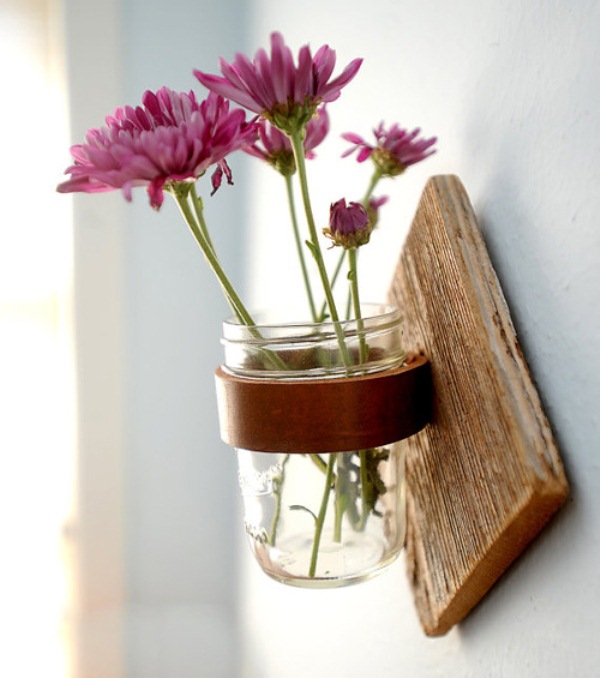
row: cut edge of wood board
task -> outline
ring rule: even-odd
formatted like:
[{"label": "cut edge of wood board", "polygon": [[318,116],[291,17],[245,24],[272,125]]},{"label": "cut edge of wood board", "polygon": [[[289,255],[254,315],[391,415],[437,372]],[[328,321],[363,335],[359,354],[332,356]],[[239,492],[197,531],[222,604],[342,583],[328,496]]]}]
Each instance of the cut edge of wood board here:
[{"label": "cut edge of wood board", "polygon": [[517,511],[512,520],[496,538],[483,558],[475,564],[472,570],[465,579],[463,586],[451,599],[444,601],[444,606],[437,606],[430,596],[431,585],[426,578],[426,570],[423,566],[423,554],[418,552],[418,545],[423,543],[422,539],[413,538],[407,548],[407,569],[422,627],[427,636],[434,637],[443,636],[454,626],[464,620],[512,564],[535,538],[564,502],[566,495],[557,487],[557,491],[546,494],[532,494],[531,501],[525,504]]}]

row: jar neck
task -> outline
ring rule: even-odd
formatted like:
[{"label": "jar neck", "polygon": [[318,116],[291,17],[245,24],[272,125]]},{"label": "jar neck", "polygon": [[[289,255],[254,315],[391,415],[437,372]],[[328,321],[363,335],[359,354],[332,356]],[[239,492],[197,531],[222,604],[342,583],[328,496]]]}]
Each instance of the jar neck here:
[{"label": "jar neck", "polygon": [[[405,356],[402,346],[401,324],[402,318],[398,309],[387,306],[367,305],[362,320],[341,321],[337,327],[332,322],[318,323],[274,323],[262,314],[256,314],[260,324],[250,327],[231,321],[224,323],[224,336],[222,341],[225,351],[225,368],[234,374],[256,378],[300,379],[307,378],[334,378],[374,372],[401,365]],[[343,337],[343,347],[340,341],[340,332]]]}]

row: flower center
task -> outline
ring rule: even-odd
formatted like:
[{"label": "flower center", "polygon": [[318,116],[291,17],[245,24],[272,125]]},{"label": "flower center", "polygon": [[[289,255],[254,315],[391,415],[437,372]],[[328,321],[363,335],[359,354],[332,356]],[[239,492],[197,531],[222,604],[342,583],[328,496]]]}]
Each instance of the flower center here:
[{"label": "flower center", "polygon": [[263,111],[263,117],[276,127],[289,136],[297,132],[305,129],[307,124],[314,116],[321,100],[311,96],[306,96],[303,105],[289,99],[286,103],[277,102],[270,110]]},{"label": "flower center", "polygon": [[383,176],[397,176],[404,172],[406,168],[391,152],[383,148],[376,148],[373,152],[371,157],[376,166]]},{"label": "flower center", "polygon": [[267,160],[279,173],[286,177],[291,176],[295,173],[296,169],[294,156],[292,151],[282,150],[268,156]]}]

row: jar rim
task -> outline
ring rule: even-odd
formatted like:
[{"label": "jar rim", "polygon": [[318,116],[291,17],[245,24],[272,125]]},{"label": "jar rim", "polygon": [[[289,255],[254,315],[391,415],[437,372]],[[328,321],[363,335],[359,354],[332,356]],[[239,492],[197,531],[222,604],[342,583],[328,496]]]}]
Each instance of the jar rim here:
[{"label": "jar rim", "polygon": [[[237,341],[265,343],[271,340],[276,341],[283,339],[305,338],[316,335],[314,330],[318,329],[318,336],[322,339],[324,335],[336,335],[336,324],[329,319],[323,322],[304,321],[292,320],[280,322],[275,322],[268,320],[271,316],[269,311],[252,314],[257,321],[265,317],[265,322],[257,322],[253,325],[244,325],[237,319],[233,317],[226,319],[223,323],[223,341],[228,343]],[[392,304],[361,303],[361,327],[356,319],[346,319],[338,321],[345,335],[351,335],[358,331],[382,330],[400,323],[404,319],[399,309]]]}]

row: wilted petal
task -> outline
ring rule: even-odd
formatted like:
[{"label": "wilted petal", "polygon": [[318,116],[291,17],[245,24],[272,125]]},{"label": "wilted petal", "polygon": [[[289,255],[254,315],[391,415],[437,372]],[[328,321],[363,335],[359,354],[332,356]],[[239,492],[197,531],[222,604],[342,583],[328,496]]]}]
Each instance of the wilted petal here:
[{"label": "wilted petal", "polygon": [[123,195],[128,202],[131,202],[132,198],[132,186],[131,184],[127,182],[122,186],[121,190]]},{"label": "wilted petal", "polygon": [[213,195],[218,190],[222,183],[223,171],[222,167],[219,164],[213,173],[211,177],[211,181],[213,189],[210,195]]},{"label": "wilted petal", "polygon": [[229,185],[233,185],[233,182],[231,170],[225,160],[224,160],[217,165],[217,166],[211,177],[211,181],[213,188],[212,195],[220,188],[222,181],[223,176],[225,176]]},{"label": "wilted petal", "polygon": [[221,167],[229,185],[233,185],[232,173],[230,168],[226,160],[224,160],[219,163],[220,168]]},{"label": "wilted petal", "polygon": [[163,189],[165,181],[164,178],[161,177],[154,180],[149,183],[147,191],[150,198],[150,203],[153,208],[157,210],[162,206],[164,199]]}]

